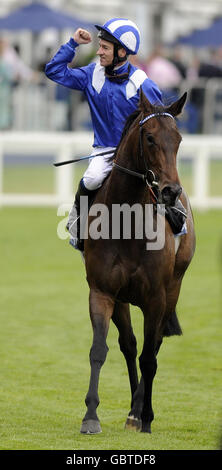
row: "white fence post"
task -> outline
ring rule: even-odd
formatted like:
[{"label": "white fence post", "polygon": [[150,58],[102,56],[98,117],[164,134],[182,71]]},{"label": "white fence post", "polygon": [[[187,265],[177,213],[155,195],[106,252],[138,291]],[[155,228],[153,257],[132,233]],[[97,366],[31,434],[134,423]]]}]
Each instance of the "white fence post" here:
[{"label": "white fence post", "polygon": [[[60,167],[56,167],[55,172],[56,170],[55,188],[59,203],[65,203],[69,202],[73,199],[74,181],[73,183],[74,175],[74,167],[71,163]],[[72,157],[72,149],[70,143],[66,143],[62,145],[61,144],[58,151],[56,160],[57,162],[70,160]]]},{"label": "white fence post", "polygon": [[74,165],[66,165],[54,168],[55,194],[26,194],[16,193],[8,194],[1,191],[3,184],[4,172],[3,157],[6,152],[10,153],[14,155],[19,154],[28,159],[30,155],[34,154],[43,159],[45,155],[50,155],[54,154],[54,160],[60,161],[72,159],[78,151],[82,154],[90,154],[93,137],[92,132],[78,132],[74,133],[66,132],[0,132],[0,205],[9,206],[57,206],[63,203],[73,203],[74,183]]},{"label": "white fence post", "polygon": [[189,196],[193,208],[203,209],[218,208],[222,208],[222,195],[213,197],[209,193],[210,189],[209,186],[210,164],[212,158],[222,161],[222,137],[211,135],[184,135],[182,143],[179,150],[179,164],[181,159],[187,159],[193,161],[193,170],[192,175],[193,191]]},{"label": "white fence post", "polygon": [[208,203],[207,200],[209,192],[209,149],[205,146],[200,146],[193,161],[194,165],[193,186],[193,201],[194,205],[198,205],[199,208],[207,208]]}]

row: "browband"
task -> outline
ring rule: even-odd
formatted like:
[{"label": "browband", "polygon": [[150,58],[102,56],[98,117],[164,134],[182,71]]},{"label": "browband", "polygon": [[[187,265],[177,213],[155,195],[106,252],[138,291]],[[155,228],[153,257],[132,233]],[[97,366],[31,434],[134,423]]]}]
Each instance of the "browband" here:
[{"label": "browband", "polygon": [[139,122],[139,125],[142,126],[145,122],[154,117],[160,116],[164,115],[162,116],[167,116],[172,118],[173,120],[174,118],[170,113],[164,112],[160,112],[158,113],[154,113],[149,115]]}]

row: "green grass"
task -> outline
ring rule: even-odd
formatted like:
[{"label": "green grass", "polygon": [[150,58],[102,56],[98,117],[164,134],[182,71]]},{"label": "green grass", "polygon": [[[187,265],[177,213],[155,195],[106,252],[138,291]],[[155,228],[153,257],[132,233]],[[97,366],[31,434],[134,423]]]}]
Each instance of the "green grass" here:
[{"label": "green grass", "polygon": [[[59,168],[55,169],[52,165],[38,165],[33,164],[29,165],[16,165],[6,166],[4,170],[4,184],[3,188],[4,192],[11,193],[53,193],[55,190],[54,186],[55,178],[54,172],[60,171]],[[221,182],[222,166],[222,162],[212,159],[209,168],[209,191],[211,196],[221,196],[222,194]],[[192,161],[181,160],[179,163],[179,174],[183,185],[189,195],[193,195],[192,174]],[[74,169],[74,187],[76,188],[79,180],[87,166],[87,163],[78,163],[71,169]]]},{"label": "green grass", "polygon": [[[52,164],[46,165],[37,164],[23,165],[12,165],[4,167],[3,191],[6,193],[45,193],[49,194],[55,192],[55,172],[59,172],[61,170],[58,168],[54,168]],[[74,186],[77,186],[78,182],[86,168],[88,164],[80,163],[69,169],[74,171]]]},{"label": "green grass", "polygon": [[9,166],[4,169],[3,191],[7,193],[52,193],[55,191],[54,186],[54,181],[53,168],[48,166],[36,165],[15,165]]},{"label": "green grass", "polygon": [[[109,352],[102,370],[99,390],[100,402],[98,410],[103,432],[94,436],[85,436],[78,433],[85,410],[84,399],[87,391],[89,378],[89,361],[88,356],[92,338],[91,326],[88,311],[88,291],[83,264],[78,253],[69,246],[68,242],[57,239],[56,230],[59,219],[53,209],[4,208],[0,210],[1,227],[0,234],[1,265],[0,282],[0,356],[0,449],[122,449],[127,450],[158,449],[217,449],[222,415],[221,390],[222,367],[221,362],[221,325],[222,319],[220,310],[221,258],[221,211],[195,213],[197,244],[196,254],[184,280],[177,312],[185,335],[166,339],[161,348],[158,358],[158,369],[154,384],[153,403],[155,414],[151,436],[124,430],[124,423],[129,410],[130,398],[128,379],[125,363],[118,346],[116,328],[111,324],[108,338]],[[132,317],[140,354],[142,342],[142,313],[136,308],[132,308]]]},{"label": "green grass", "polygon": [[[211,159],[209,167],[209,175],[208,173],[209,181],[209,194],[212,196],[222,196],[221,178],[222,170],[222,161],[220,160]],[[192,176],[193,168],[193,162],[189,160],[180,160],[178,169],[181,182],[189,196],[193,195],[194,190],[193,185],[193,180]]]}]

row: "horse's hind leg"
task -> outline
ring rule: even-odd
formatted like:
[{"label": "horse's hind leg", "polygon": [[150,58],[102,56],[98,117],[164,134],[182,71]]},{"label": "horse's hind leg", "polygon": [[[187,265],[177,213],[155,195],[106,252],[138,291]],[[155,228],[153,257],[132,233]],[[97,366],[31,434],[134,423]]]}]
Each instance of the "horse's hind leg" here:
[{"label": "horse's hind leg", "polygon": [[156,334],[152,333],[146,337],[142,353],[139,359],[141,371],[144,383],[144,397],[143,406],[141,414],[142,426],[142,432],[151,432],[151,423],[154,418],[154,415],[152,407],[152,386],[154,377],[156,373],[157,366],[157,362],[155,353],[155,349],[154,340],[155,335]]},{"label": "horse's hind leg", "polygon": [[151,423],[154,418],[154,415],[152,407],[152,387],[157,368],[157,361],[156,357],[162,342],[162,335],[160,330],[160,326],[165,310],[165,295],[161,296],[160,292],[159,295],[151,301],[149,305],[150,309],[144,310],[144,343],[141,355],[139,359],[140,367],[144,383],[144,397],[143,406],[141,414],[142,424],[141,432],[151,432]]},{"label": "horse's hind leg", "polygon": [[113,313],[114,303],[111,298],[101,293],[91,290],[90,293],[90,314],[93,330],[93,343],[90,352],[90,357],[91,373],[88,393],[87,393],[85,401],[87,408],[86,414],[82,422],[81,433],[90,434],[95,434],[101,432],[100,423],[96,411],[96,409],[99,403],[98,388],[100,370],[105,361],[108,350],[106,342],[110,319]]},{"label": "horse's hind leg", "polygon": [[[119,341],[120,349],[123,354],[125,358],[128,370],[131,392],[132,399],[131,400],[131,405],[132,407],[133,396],[138,386],[138,378],[136,362],[137,350],[136,343],[136,339],[133,333],[131,322],[129,306],[127,303],[116,302],[113,314],[112,319],[117,328],[119,332]],[[139,427],[139,421],[137,420],[134,425],[132,419],[131,420],[127,420],[126,427]]]},{"label": "horse's hind leg", "polygon": [[[139,384],[133,396],[132,404],[131,406],[131,410],[128,416],[126,423],[126,428],[128,429],[132,429],[138,431],[142,429],[142,424],[141,415],[144,403],[144,382],[143,375],[140,380]],[[157,356],[159,350],[162,343],[162,339],[159,339],[161,340],[157,343],[155,351],[155,355]]]}]

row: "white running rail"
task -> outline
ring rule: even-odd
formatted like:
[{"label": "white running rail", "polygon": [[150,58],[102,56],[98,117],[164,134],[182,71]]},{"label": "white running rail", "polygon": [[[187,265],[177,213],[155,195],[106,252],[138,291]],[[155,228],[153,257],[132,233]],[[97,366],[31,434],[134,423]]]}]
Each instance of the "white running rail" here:
[{"label": "white running rail", "polygon": [[70,203],[73,199],[74,186],[73,188],[74,170],[75,168],[73,164],[65,165],[59,168],[54,167],[54,194],[39,194],[3,193],[4,166],[4,154],[22,155],[22,157],[27,157],[27,164],[30,155],[38,155],[39,158],[43,158],[47,155],[54,155],[54,162],[69,160],[77,156],[90,154],[92,146],[92,134],[84,132],[72,133],[68,133],[22,132],[6,132],[0,134],[0,206],[57,206],[63,203]]},{"label": "white running rail", "polygon": [[[76,157],[80,155],[87,155],[91,153],[93,138],[92,132],[0,132],[0,206],[57,206],[64,203],[71,203],[73,199],[74,188],[73,187],[73,175],[75,168],[74,164],[62,166],[54,169],[54,173],[55,189],[54,194],[25,194],[3,193],[4,168],[4,154],[9,153],[14,155],[18,154],[28,158],[33,154],[43,158],[46,155],[54,155],[56,161],[68,160]],[[218,208],[222,208],[222,186],[221,189],[221,196],[212,197],[209,192],[210,162],[212,158],[222,160],[222,137],[210,135],[184,135],[180,148],[178,158],[178,165],[183,158],[193,160],[192,171],[192,194],[190,194],[190,198],[192,206],[199,209]]]}]

